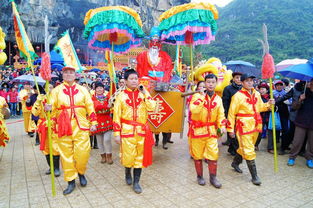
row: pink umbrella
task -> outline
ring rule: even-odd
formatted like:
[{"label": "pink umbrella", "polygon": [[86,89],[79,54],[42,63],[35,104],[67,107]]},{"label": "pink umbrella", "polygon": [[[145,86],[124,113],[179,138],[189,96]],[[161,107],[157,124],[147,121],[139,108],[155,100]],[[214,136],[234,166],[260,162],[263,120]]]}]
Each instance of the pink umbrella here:
[{"label": "pink umbrella", "polygon": [[276,69],[277,71],[287,68],[287,67],[299,64],[303,64],[307,63],[308,60],[306,59],[301,59],[295,58],[297,59],[287,59],[282,61],[276,65]]}]

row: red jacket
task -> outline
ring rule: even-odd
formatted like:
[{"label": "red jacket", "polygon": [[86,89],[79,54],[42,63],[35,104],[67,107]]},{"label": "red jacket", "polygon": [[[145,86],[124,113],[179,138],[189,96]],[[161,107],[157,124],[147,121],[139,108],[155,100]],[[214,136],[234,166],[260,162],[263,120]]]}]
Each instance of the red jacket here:
[{"label": "red jacket", "polygon": [[102,133],[107,132],[105,131],[113,130],[113,123],[112,119],[110,115],[110,109],[108,106],[109,96],[108,94],[104,96],[102,97],[104,98],[99,98],[95,95],[92,96],[92,98],[97,117],[97,121],[98,123],[96,132],[93,132],[93,134]]},{"label": "red jacket", "polygon": [[160,62],[156,65],[152,65],[148,57],[148,51],[144,51],[137,56],[137,68],[136,68],[140,78],[144,76],[152,77],[155,76],[157,81],[169,82],[172,74],[172,62],[171,58],[167,53],[163,51],[159,51],[159,56]]},{"label": "red jacket", "polygon": [[8,93],[9,98],[8,102],[11,103],[17,103],[18,101],[17,97],[18,99],[18,92],[16,91],[12,92],[14,91],[11,91],[9,92]]}]

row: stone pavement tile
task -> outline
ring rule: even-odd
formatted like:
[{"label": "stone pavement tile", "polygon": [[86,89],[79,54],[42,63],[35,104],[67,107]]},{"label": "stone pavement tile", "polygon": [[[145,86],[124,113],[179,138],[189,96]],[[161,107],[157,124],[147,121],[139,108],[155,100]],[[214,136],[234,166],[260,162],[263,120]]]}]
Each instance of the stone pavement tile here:
[{"label": "stone pavement tile", "polygon": [[251,207],[256,208],[263,208],[268,207],[268,206],[260,202],[254,201],[255,200],[250,200],[250,201],[243,203],[237,206],[238,207],[249,208],[253,208]]},{"label": "stone pavement tile", "polygon": [[9,199],[4,200],[0,199],[0,207],[7,208],[5,207],[9,207],[10,201],[9,203]]},{"label": "stone pavement tile", "polygon": [[165,198],[161,197],[156,197],[156,199],[149,202],[151,203],[156,207],[178,207],[178,206],[174,204],[170,201]]}]

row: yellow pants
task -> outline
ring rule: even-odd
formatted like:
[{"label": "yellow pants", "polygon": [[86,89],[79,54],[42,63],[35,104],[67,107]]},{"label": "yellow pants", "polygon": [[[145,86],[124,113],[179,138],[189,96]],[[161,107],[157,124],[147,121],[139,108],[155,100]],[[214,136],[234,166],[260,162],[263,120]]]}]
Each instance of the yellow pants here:
[{"label": "yellow pants", "polygon": [[256,158],[255,147],[255,143],[258,137],[259,132],[255,132],[250,134],[244,135],[239,135],[239,133],[236,134],[239,145],[239,147],[237,150],[238,154],[239,154],[246,160],[253,160]]},{"label": "yellow pants", "polygon": [[143,163],[143,160],[144,142],[145,138],[137,135],[135,135],[135,137],[124,138],[120,139],[122,140],[120,148],[120,155],[121,163],[124,167],[133,168],[143,168],[142,161]]},{"label": "yellow pants", "polygon": [[58,145],[61,157],[61,161],[64,172],[64,177],[65,181],[71,181],[76,178],[78,174],[84,174],[87,168],[87,164],[90,156],[90,151],[91,149],[90,144],[89,131],[83,131],[79,129],[77,125],[73,126],[72,127],[73,132],[72,136],[65,136],[58,139]]},{"label": "yellow pants", "polygon": [[191,138],[189,139],[190,145],[190,153],[194,160],[201,160],[205,158],[205,159],[212,160],[218,160],[218,151],[219,153],[218,147],[218,143],[216,138],[211,138],[205,137],[207,138]]},{"label": "yellow pants", "polygon": [[[58,148],[58,144],[56,135],[52,134],[52,154],[55,156],[60,155]],[[49,147],[49,141],[48,136],[47,136],[45,144],[45,148],[42,152],[46,155],[50,154]],[[41,141],[41,136],[39,136],[40,138]]]},{"label": "yellow pants", "polygon": [[31,122],[32,124],[31,116],[31,112],[23,112],[24,124],[24,128],[25,132],[33,132],[32,126]]}]

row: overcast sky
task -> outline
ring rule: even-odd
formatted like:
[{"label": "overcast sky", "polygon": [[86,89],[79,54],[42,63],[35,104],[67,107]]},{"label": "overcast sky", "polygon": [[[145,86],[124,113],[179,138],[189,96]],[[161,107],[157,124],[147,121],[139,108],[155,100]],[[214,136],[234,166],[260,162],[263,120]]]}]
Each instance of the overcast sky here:
[{"label": "overcast sky", "polygon": [[226,5],[232,1],[234,0],[190,0],[193,2],[200,2],[198,1],[208,2],[216,5],[220,7],[222,7]]}]

